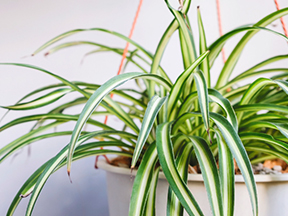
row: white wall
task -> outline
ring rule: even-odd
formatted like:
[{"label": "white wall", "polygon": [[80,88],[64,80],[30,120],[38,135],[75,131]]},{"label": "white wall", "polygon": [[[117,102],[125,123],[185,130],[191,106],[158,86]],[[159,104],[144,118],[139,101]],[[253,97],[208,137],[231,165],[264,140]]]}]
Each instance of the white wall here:
[{"label": "white wall", "polygon": [[[101,84],[116,73],[120,62],[120,57],[112,54],[96,55],[86,58],[82,66],[80,62],[84,54],[92,49],[88,47],[83,47],[68,49],[45,58],[42,53],[34,57],[23,57],[28,56],[38,47],[53,37],[68,30],[79,28],[102,27],[117,31],[128,35],[133,18],[137,7],[138,1],[127,0],[115,1],[110,0],[102,1],[85,0],[81,1],[73,0],[42,1],[32,0],[0,0],[0,62],[22,62],[40,66],[70,80],[79,80]],[[105,187],[105,172],[94,169],[94,157],[73,163],[72,172],[73,185],[69,183],[65,168],[54,174],[48,181],[42,192],[36,205],[34,215],[52,215],[56,216],[65,215],[108,215]],[[0,165],[0,215],[4,215],[15,194],[22,184],[35,169],[49,158],[57,153],[68,141],[68,136],[60,139],[52,139],[31,145],[31,155],[27,156],[27,147],[15,157],[11,157]],[[10,105],[14,103],[26,93],[44,85],[57,82],[55,79],[39,72],[22,68],[7,66],[0,66],[0,105]],[[145,0],[133,38],[142,45],[152,52],[154,52],[161,35],[173,17],[163,1]],[[255,22],[267,14],[275,10],[273,0],[251,1],[247,0],[239,1],[221,0],[224,33],[235,27]],[[255,36],[245,51],[236,69],[236,73],[274,54],[287,54],[288,47],[286,42],[270,33],[261,33]],[[200,5],[209,44],[218,37],[215,1],[209,0],[204,1],[194,0],[192,9],[189,14],[190,18],[195,18],[196,6]],[[176,34],[172,39],[162,61],[162,65],[174,79],[183,70]],[[106,35],[95,32],[85,32],[71,37],[66,41],[77,40],[91,40],[121,47],[125,47],[125,42]],[[1,147],[29,130],[30,125],[23,125],[0,133]],[[25,198],[20,204],[14,215],[23,215],[29,198]],[[22,114],[15,112],[10,112],[1,124],[5,123]],[[268,27],[272,29],[282,31],[279,20]],[[220,58],[212,72],[219,73],[219,67],[222,63]],[[288,2],[284,0],[279,0],[281,7],[288,7]],[[226,53],[231,50],[233,40],[226,49]],[[195,22],[193,22],[195,38],[197,34]],[[42,113],[43,109],[26,113]],[[283,67],[287,65],[288,61],[280,63]],[[2,116],[5,111],[1,108],[0,115]],[[134,67],[130,67],[129,71],[133,71]],[[174,0],[174,6],[178,2]]]}]

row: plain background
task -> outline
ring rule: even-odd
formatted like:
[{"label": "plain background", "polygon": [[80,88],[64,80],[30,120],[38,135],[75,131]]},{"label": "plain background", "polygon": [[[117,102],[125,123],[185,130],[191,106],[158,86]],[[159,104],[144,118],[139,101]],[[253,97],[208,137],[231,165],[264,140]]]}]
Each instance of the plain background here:
[{"label": "plain background", "polygon": [[[21,62],[40,66],[70,80],[79,80],[101,84],[117,73],[121,57],[110,53],[88,56],[81,65],[81,60],[85,54],[94,48],[86,46],[66,49],[45,58],[43,52],[33,57],[28,57],[31,53],[48,40],[66,31],[78,28],[102,27],[128,35],[139,1],[125,0],[115,1],[85,0],[81,1],[73,0],[40,0],[0,0],[0,62]],[[94,169],[94,158],[89,158],[76,162],[72,165],[72,174],[73,184],[69,183],[65,168],[60,170],[49,178],[36,204],[34,215],[48,216],[76,215],[98,215],[104,216],[108,215],[105,176],[104,171]],[[26,147],[17,156],[9,158],[0,165],[0,215],[5,215],[9,205],[17,191],[28,177],[36,168],[58,152],[69,140],[68,137],[46,140],[32,145],[30,157]],[[58,83],[55,79],[37,71],[9,66],[0,66],[0,105],[11,105],[27,93],[46,84]],[[144,0],[143,5],[133,38],[148,50],[154,52],[161,35],[173,18],[164,1]],[[237,1],[221,0],[223,27],[224,33],[241,25],[254,23],[269,13],[275,11],[274,0],[247,0]],[[263,32],[256,35],[247,46],[235,70],[235,75],[260,61],[277,54],[287,54],[288,49],[287,42],[271,33]],[[194,0],[189,15],[190,19],[196,20],[196,5],[200,5],[204,26],[206,31],[208,44],[215,40],[219,35],[218,31],[215,0]],[[173,79],[183,71],[180,52],[178,44],[177,33],[171,39],[161,63],[164,68]],[[124,48],[125,42],[110,36],[94,32],[84,32],[71,37],[64,41],[81,40],[87,40]],[[0,133],[1,147],[28,131],[31,125],[25,124]],[[14,215],[23,216],[29,198],[25,198],[20,204]],[[18,112],[10,112],[0,125],[22,115]],[[213,77],[217,77],[222,62],[220,57],[212,71]],[[241,36],[237,36],[227,44],[226,50],[227,54]],[[269,28],[282,32],[280,21],[275,21]],[[53,107],[50,105],[47,109],[36,110],[24,114],[43,113]],[[279,0],[281,8],[288,7],[288,0]],[[195,20],[192,25],[195,37],[197,41],[197,26]],[[283,67],[287,66],[288,61],[282,61],[279,65]],[[173,0],[172,4],[176,7],[178,0]],[[135,71],[133,67],[129,67],[126,71]],[[0,114],[1,116],[6,112],[1,108]]]}]

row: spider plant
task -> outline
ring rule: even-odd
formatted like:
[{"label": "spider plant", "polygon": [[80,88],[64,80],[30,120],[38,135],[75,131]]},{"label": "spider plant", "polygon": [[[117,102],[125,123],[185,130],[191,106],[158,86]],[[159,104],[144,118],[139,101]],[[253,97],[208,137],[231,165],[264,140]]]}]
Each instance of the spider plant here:
[{"label": "spider plant", "polygon": [[[33,56],[46,49],[48,55],[68,47],[82,45],[89,45],[96,48],[94,52],[112,52],[121,55],[124,50],[90,41],[75,41],[53,46],[57,42],[74,34],[86,31],[103,32],[124,40],[132,44],[136,48],[128,52],[127,63],[136,65],[140,72],[123,73],[110,79],[102,85],[82,82],[71,82],[47,70],[27,64],[5,63],[0,64],[29,68],[56,78],[60,83],[43,87],[24,96],[14,105],[1,107],[10,110],[26,110],[40,108],[52,103],[73,92],[79,92],[79,97],[59,105],[49,112],[41,114],[25,116],[16,119],[0,127],[2,131],[19,124],[33,121],[35,124],[31,131],[6,145],[0,151],[0,163],[18,150],[34,142],[51,137],[71,135],[70,142],[61,149],[57,155],[39,167],[22,186],[12,202],[7,214],[11,216],[22,198],[30,195],[30,200],[25,214],[30,216],[38,197],[49,176],[65,165],[69,176],[72,162],[85,157],[99,155],[119,155],[131,158],[131,169],[138,169],[134,182],[130,205],[129,215],[155,215],[155,194],[159,170],[164,173],[169,184],[167,215],[182,215],[184,209],[190,215],[204,215],[187,186],[188,164],[200,166],[213,215],[234,215],[234,158],[244,178],[249,193],[254,216],[258,214],[257,191],[251,164],[261,162],[268,158],[280,158],[288,162],[287,145],[288,131],[287,118],[288,68],[278,68],[262,69],[263,67],[287,58],[288,55],[274,56],[259,63],[231,79],[232,72],[246,44],[258,31],[268,31],[275,35],[275,39],[282,38],[288,40],[284,35],[266,28],[273,21],[288,14],[288,7],[270,14],[253,25],[236,28],[220,37],[210,45],[206,44],[205,33],[199,8],[198,13],[199,51],[197,52],[187,13],[192,1],[186,0],[180,11],[172,8],[167,0],[165,1],[174,18],[162,36],[155,53],[151,53],[136,42],[119,33],[101,28],[77,29],[62,34],[49,41],[35,51]],[[180,71],[177,80],[173,83],[160,64],[162,56],[172,34],[178,32],[179,35],[184,71]],[[210,70],[226,42],[236,34],[245,33],[229,55],[220,73],[215,86],[211,86]],[[99,116],[114,116],[121,120],[124,130],[118,130],[97,120]],[[73,120],[76,124],[73,130],[46,133],[50,129]],[[130,80],[135,80],[139,89],[121,89],[120,86]],[[65,114],[65,110],[83,104],[83,110],[75,115]],[[251,82],[252,77],[267,74],[275,74],[269,78],[258,78]],[[118,99],[111,99],[110,94],[116,94]],[[84,125],[89,125],[94,129],[87,130]],[[149,66],[150,71],[146,71],[145,66]],[[43,96],[35,98],[36,93]],[[243,80],[249,84],[241,84]],[[103,111],[98,111],[101,106]]]}]

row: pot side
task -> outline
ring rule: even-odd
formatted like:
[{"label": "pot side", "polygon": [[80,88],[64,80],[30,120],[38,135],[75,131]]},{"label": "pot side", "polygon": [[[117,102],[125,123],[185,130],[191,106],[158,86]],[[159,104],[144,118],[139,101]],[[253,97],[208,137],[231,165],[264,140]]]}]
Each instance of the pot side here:
[{"label": "pot side", "polygon": [[[277,215],[281,216],[288,215],[288,206],[287,202],[288,198],[288,174],[283,174],[275,175],[269,174],[271,175],[255,175],[255,178],[257,186],[259,211],[259,216],[268,216]],[[98,167],[106,171],[107,189],[109,205],[109,216],[127,216],[129,211],[129,205],[134,179],[137,172],[135,169],[131,174],[130,169],[113,166],[108,164],[104,160],[100,160],[98,166]],[[235,205],[234,216],[252,216],[252,209],[248,192],[242,176],[237,174],[235,177]],[[205,216],[211,216],[213,215],[211,211],[207,195],[202,176],[201,174],[188,174],[188,187],[198,203]],[[157,188],[156,197],[156,216],[166,216],[166,208],[168,188],[168,183],[163,173],[160,171]],[[189,216],[188,215],[184,210],[184,215]]]}]

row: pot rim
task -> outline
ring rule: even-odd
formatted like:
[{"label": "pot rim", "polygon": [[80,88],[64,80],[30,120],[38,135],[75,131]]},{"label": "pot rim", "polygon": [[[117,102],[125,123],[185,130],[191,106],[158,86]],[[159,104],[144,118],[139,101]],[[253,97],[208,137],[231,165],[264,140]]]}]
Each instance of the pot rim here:
[{"label": "pot rim", "polygon": [[[116,173],[126,175],[135,176],[137,172],[137,170],[133,170],[131,173],[131,170],[127,168],[119,167],[114,166],[109,164],[103,159],[98,161],[98,167],[108,172]],[[288,181],[288,173],[284,174],[258,174],[254,175],[256,183],[257,182],[277,182]],[[203,178],[201,174],[188,174],[188,181],[203,181]],[[244,180],[242,175],[235,175],[235,182],[244,183]],[[159,178],[161,179],[165,179],[165,176],[163,172],[159,172]]]}]

